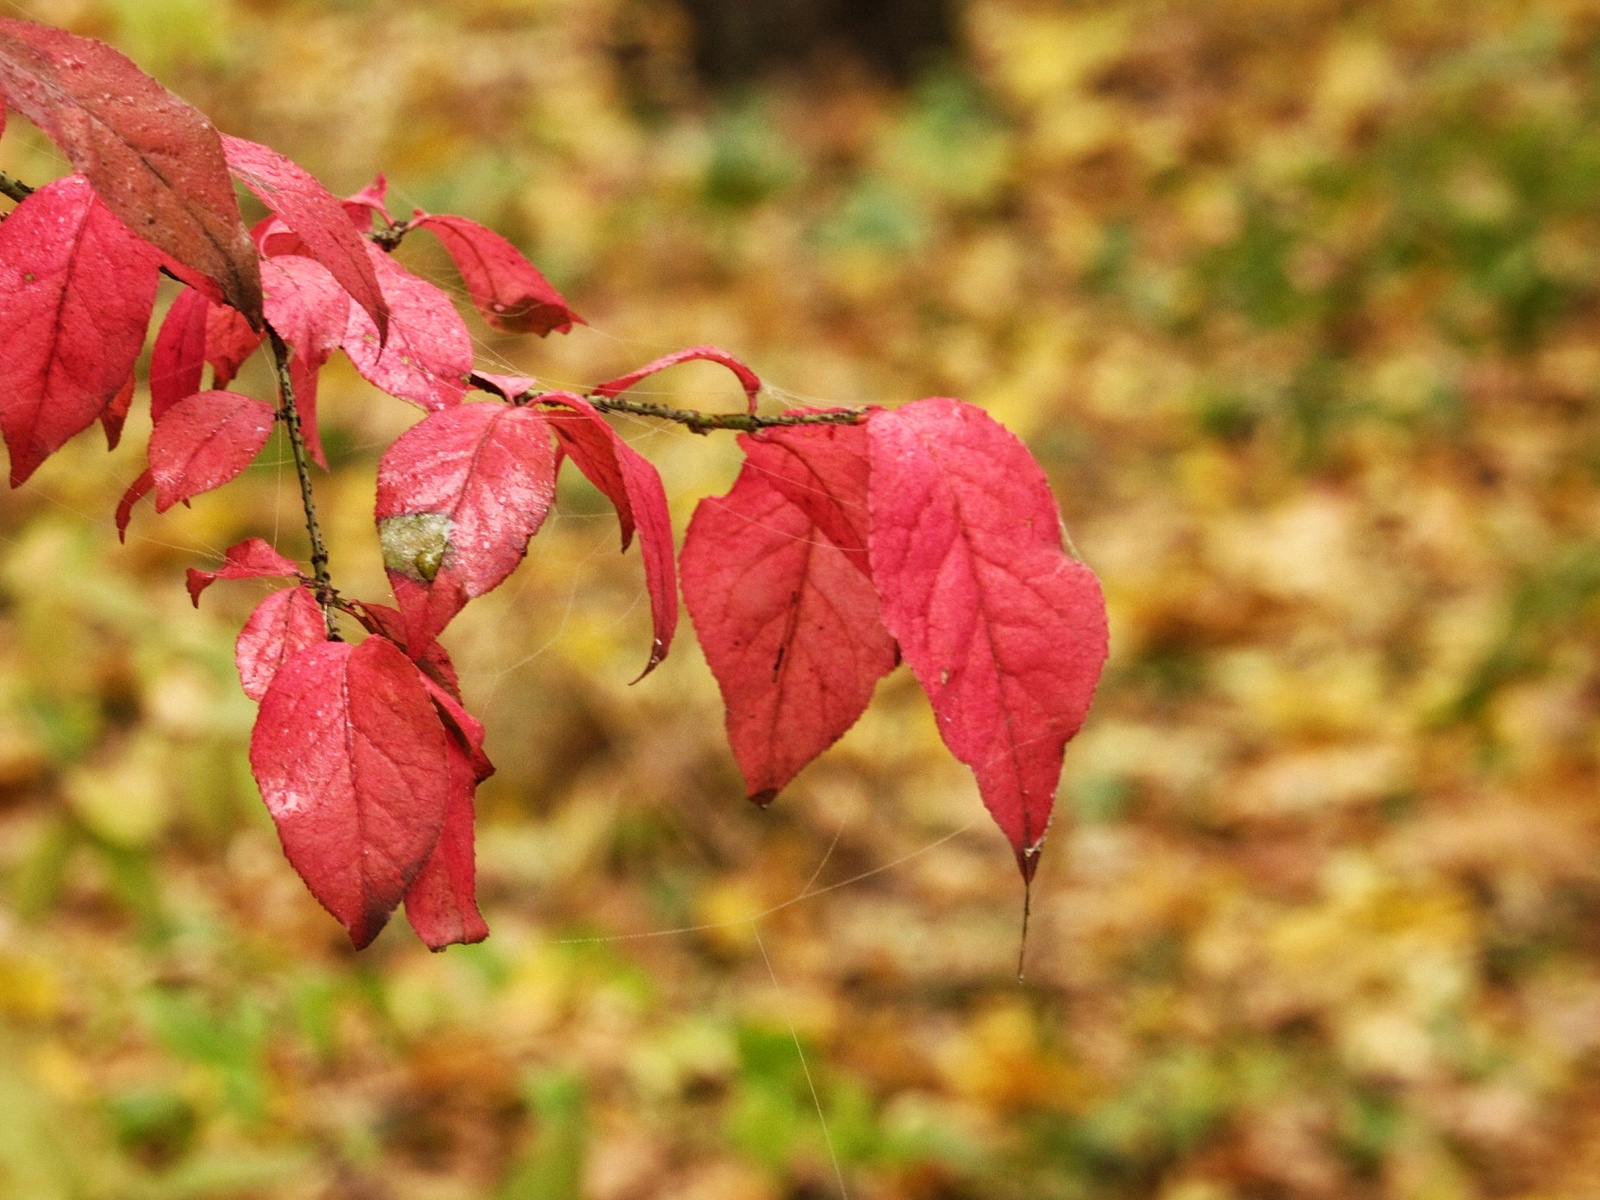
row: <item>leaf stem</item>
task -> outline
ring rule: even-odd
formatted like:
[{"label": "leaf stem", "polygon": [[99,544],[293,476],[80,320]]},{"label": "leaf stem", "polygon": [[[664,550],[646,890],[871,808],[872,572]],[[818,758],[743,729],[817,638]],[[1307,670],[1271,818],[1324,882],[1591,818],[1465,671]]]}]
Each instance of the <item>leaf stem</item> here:
[{"label": "leaf stem", "polygon": [[342,606],[329,572],[327,551],[321,533],[312,488],[309,456],[296,400],[290,368],[290,351],[279,335],[268,326],[268,333],[272,348],[280,399],[277,417],[283,424],[290,442],[301,494],[302,503],[311,550],[310,562],[313,570],[312,587],[322,608],[331,640],[340,640],[333,616],[334,611]]}]

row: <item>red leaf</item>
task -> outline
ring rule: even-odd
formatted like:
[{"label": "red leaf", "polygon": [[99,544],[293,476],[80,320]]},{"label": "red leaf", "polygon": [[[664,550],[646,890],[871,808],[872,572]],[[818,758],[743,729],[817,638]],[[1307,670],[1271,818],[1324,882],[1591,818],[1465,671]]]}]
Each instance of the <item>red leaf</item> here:
[{"label": "red leaf", "polygon": [[386,570],[405,620],[407,644],[414,654],[434,638],[468,599],[490,591],[516,567],[544,518],[553,495],[554,461],[548,425],[538,411],[485,402],[457,406],[432,414],[399,438],[380,460],[375,512]]},{"label": "red leaf", "polygon": [[434,681],[424,678],[448,732],[467,752],[477,781],[485,780],[495,773],[495,767],[483,750],[486,733],[484,726],[464,708],[458,696]]},{"label": "red leaf", "polygon": [[727,732],[751,799],[764,806],[804,766],[852,726],[869,703],[876,681],[895,666],[895,646],[878,616],[878,603],[871,584],[845,553],[823,537],[808,513],[772,485],[758,466],[748,461],[728,496],[703,500],[690,524],[682,554],[684,598],[725,703]]},{"label": "red leaf", "polygon": [[347,215],[358,231],[364,234],[371,229],[373,216],[377,215],[386,225],[394,224],[385,206],[387,183],[385,175],[380,172],[371,184],[341,202]]},{"label": "red leaf", "polygon": [[[10,452],[12,486],[17,486],[71,437],[91,425],[122,388],[142,347],[155,295],[159,256],[136,237],[98,200],[83,176],[71,176],[51,183],[25,199],[0,225],[0,397],[0,427]],[[5,42],[0,35],[0,63]]]},{"label": "red leaf", "polygon": [[506,332],[532,332],[544,337],[551,332],[569,332],[574,322],[584,323],[561,296],[515,246],[499,234],[471,220],[457,216],[428,214],[418,211],[409,222],[413,228],[428,229],[438,237],[457,266],[473,302],[488,324]]},{"label": "red leaf", "polygon": [[350,300],[336,279],[324,266],[310,258],[294,255],[269,258],[262,262],[262,276],[265,299],[264,308],[267,321],[280,337],[309,362],[319,366],[327,360],[342,341],[349,320]]},{"label": "red leaf", "polygon": [[274,577],[298,577],[300,573],[296,563],[282,555],[261,538],[251,537],[229,548],[225,555],[223,566],[214,571],[202,571],[190,568],[187,573],[187,586],[193,602],[197,608],[201,593],[218,579],[236,579]]},{"label": "red leaf", "polygon": [[544,416],[554,430],[559,443],[591,483],[611,500],[617,510],[624,551],[629,545],[637,522],[653,616],[654,634],[651,655],[640,679],[662,661],[670,649],[678,618],[678,593],[674,560],[674,546],[667,499],[660,477],[651,463],[626,443],[589,403],[569,393],[547,393],[541,400],[565,405],[571,412],[546,412]]},{"label": "red leaf", "polygon": [[301,238],[310,256],[322,264],[350,297],[372,317],[381,341],[387,336],[389,311],[364,239],[352,225],[343,205],[313,176],[297,164],[268,147],[227,135],[221,140],[230,171]]},{"label": "red leaf", "polygon": [[125,542],[127,527],[131,519],[132,510],[135,504],[153,489],[154,484],[152,472],[146,468],[128,488],[119,502],[115,516],[115,521],[120,541]]},{"label": "red leaf", "polygon": [[264,335],[251,327],[236,310],[225,306],[209,304],[206,313],[206,358],[213,369],[212,388],[224,388],[232,381],[243,364],[263,342]]},{"label": "red leaf", "polygon": [[592,388],[592,394],[611,399],[649,376],[667,368],[687,361],[709,361],[725,366],[735,374],[746,393],[749,411],[754,413],[761,382],[752,370],[739,360],[715,347],[704,346],[684,349],[657,359],[627,374]]},{"label": "red leaf", "polygon": [[106,437],[108,450],[115,450],[119,444],[126,419],[130,411],[135,387],[135,376],[131,371],[121,388],[101,413],[99,418]]},{"label": "red leaf", "polygon": [[282,664],[299,651],[327,640],[328,630],[324,615],[312,592],[303,586],[271,592],[254,610],[243,627],[236,643],[235,661],[245,693],[257,701],[263,699]]},{"label": "red leaf", "polygon": [[7,100],[56,142],[116,216],[141,238],[219,284],[228,302],[257,324],[262,313],[256,254],[241,219],[218,135],[208,120],[106,44],[28,22],[0,17],[0,88]]},{"label": "red leaf", "polygon": [[198,392],[173,406],[151,433],[148,454],[157,494],[156,509],[160,513],[177,503],[226,483],[244,470],[264,446],[271,433],[276,414],[272,404],[228,391]]},{"label": "red leaf", "polygon": [[472,338],[446,293],[411,274],[370,244],[368,250],[390,309],[388,339],[384,343],[367,312],[353,306],[342,343],[353,364],[367,380],[389,394],[415,403],[431,412],[457,404],[466,390],[465,380],[472,367]]},{"label": "red leaf", "polygon": [[420,939],[436,952],[452,944],[468,944],[483,941],[489,931],[475,900],[474,794],[477,782],[471,758],[455,736],[447,737],[446,764],[449,777],[449,796],[445,821],[435,847],[404,897],[406,916]]},{"label": "red leaf", "polygon": [[207,320],[210,303],[201,292],[187,288],[177,296],[162,322],[154,343],[149,371],[152,419],[158,424],[170,406],[200,390],[206,358]]},{"label": "red leaf", "polygon": [[517,375],[491,373],[474,370],[469,379],[474,387],[500,396],[514,403],[522,397],[538,391],[538,381],[532,377]]},{"label": "red leaf", "polygon": [[869,573],[867,558],[868,526],[869,434],[864,424],[781,427],[769,428],[754,436],[742,435],[739,440],[751,465],[792,502],[805,510],[817,527],[864,572]]},{"label": "red leaf", "polygon": [[1064,554],[1058,513],[1043,472],[1019,440],[977,408],[939,397],[876,414],[870,421],[870,559],[886,625],[933,704],[941,736],[954,755],[974,769],[984,803],[1011,842],[1025,878],[1031,878],[1051,812],[1065,748],[1087,713],[1107,651],[1106,612],[1098,583],[1090,571]]},{"label": "red leaf", "polygon": [[448,653],[437,641],[426,642],[420,655],[411,654],[405,640],[404,621],[399,611],[389,606],[357,601],[358,618],[368,631],[385,637],[399,645],[418,666],[429,680],[439,685],[448,694],[459,701],[460,696],[459,678]]},{"label": "red leaf", "polygon": [[417,668],[390,641],[374,636],[354,647],[344,642],[323,642],[297,652],[282,665],[261,703],[250,747],[251,766],[288,858],[316,898],[345,926],[358,949],[375,938],[433,851],[445,821],[451,793],[448,738]]}]

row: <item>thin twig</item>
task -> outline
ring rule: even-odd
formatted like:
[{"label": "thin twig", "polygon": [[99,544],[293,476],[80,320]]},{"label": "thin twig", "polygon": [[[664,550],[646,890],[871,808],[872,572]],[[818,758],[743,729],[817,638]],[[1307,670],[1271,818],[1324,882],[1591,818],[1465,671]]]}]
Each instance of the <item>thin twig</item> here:
[{"label": "thin twig", "polygon": [[330,638],[337,639],[338,633],[333,617],[334,611],[342,606],[328,569],[328,556],[320,529],[312,488],[309,457],[299,413],[296,405],[294,387],[290,370],[290,351],[278,334],[269,327],[268,333],[272,348],[280,398],[278,418],[283,424],[290,442],[300,489],[311,553],[310,560],[313,571],[312,585],[328,626]]},{"label": "thin twig", "polygon": [[34,188],[12,177],[4,171],[0,171],[0,194],[5,196],[19,203],[34,192]]},{"label": "thin twig", "polygon": [[[703,435],[713,430],[749,432],[775,427],[841,424],[858,424],[866,420],[871,408],[865,406],[834,409],[815,412],[764,416],[748,413],[708,413],[653,403],[612,397],[589,396],[589,403],[597,410],[663,419],[684,425],[691,432]],[[541,393],[525,393],[515,399],[514,403],[538,403]]]}]

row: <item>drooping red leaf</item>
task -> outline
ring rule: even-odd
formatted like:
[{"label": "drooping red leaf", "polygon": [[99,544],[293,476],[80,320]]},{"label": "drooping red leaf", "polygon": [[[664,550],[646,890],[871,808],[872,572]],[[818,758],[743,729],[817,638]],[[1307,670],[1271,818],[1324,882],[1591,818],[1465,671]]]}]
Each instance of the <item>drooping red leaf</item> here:
[{"label": "drooping red leaf", "polygon": [[373,216],[377,216],[387,225],[393,223],[385,204],[387,182],[384,173],[379,173],[370,185],[341,201],[347,215],[358,231],[364,234],[371,229]]},{"label": "drooping red leaf", "polygon": [[386,393],[412,402],[431,412],[460,403],[472,364],[472,345],[468,329],[445,292],[411,274],[371,244],[367,247],[390,311],[388,339],[383,342],[370,316],[358,306],[352,306],[342,346],[362,376]]},{"label": "drooping red leaf", "polygon": [[143,343],[155,295],[159,256],[124,227],[81,176],[70,176],[47,185],[23,200],[0,226],[0,426],[10,453],[12,486],[21,484],[47,457],[96,420],[126,382]]},{"label": "drooping red leaf", "polygon": [[659,475],[652,464],[626,443],[592,405],[574,394],[557,392],[544,395],[542,401],[564,405],[568,411],[547,411],[545,415],[562,448],[594,486],[612,501],[618,514],[623,550],[628,547],[637,524],[653,618],[653,640],[650,658],[639,678],[653,670],[668,654],[678,621],[678,599],[672,530],[666,494]]},{"label": "drooping red leaf", "polygon": [[123,385],[101,413],[99,418],[106,437],[108,450],[115,450],[119,444],[126,419],[130,412],[135,386],[135,376],[131,371]]},{"label": "drooping red leaf", "polygon": [[363,308],[376,326],[380,342],[387,337],[389,309],[364,240],[352,225],[342,203],[302,167],[268,147],[236,137],[224,136],[222,142],[229,169],[274,213],[301,238],[310,256],[322,264],[356,304]]},{"label": "drooping red leaf", "polygon": [[884,621],[933,705],[942,739],[956,757],[974,769],[984,803],[1013,845],[1024,878],[1031,878],[1053,805],[1065,747],[1087,713],[1107,651],[1106,611],[1095,575],[1063,552],[1060,519],[1044,473],[1019,440],[980,410],[956,401],[937,397],[870,418],[870,560]]},{"label": "drooping red leaf", "polygon": [[197,393],[173,405],[152,432],[148,452],[157,495],[156,506],[158,512],[229,481],[244,470],[268,441],[276,414],[270,403],[229,392],[216,390]]},{"label": "drooping red leaf", "polygon": [[249,749],[252,769],[289,860],[314,895],[347,930],[357,949],[366,945],[378,934],[435,848],[448,811],[451,791],[448,737],[417,667],[388,640],[372,636],[358,646],[326,641],[297,652],[282,665],[262,701]]},{"label": "drooping red leaf", "polygon": [[495,768],[483,749],[486,733],[484,726],[465,709],[458,696],[435,681],[424,678],[448,733],[467,751],[477,783],[495,774]]},{"label": "drooping red leaf", "polygon": [[493,328],[509,332],[530,332],[543,336],[553,332],[568,333],[574,322],[584,323],[536,267],[507,239],[480,224],[459,216],[429,214],[417,211],[409,222],[413,228],[427,229],[440,239],[459,271],[476,308]]},{"label": "drooping red leaf", "polygon": [[492,373],[475,370],[471,373],[470,381],[474,387],[501,396],[506,400],[514,403],[527,394],[538,391],[538,381],[533,377],[518,375]]},{"label": "drooping red leaf", "polygon": [[200,390],[206,358],[208,299],[199,291],[187,287],[177,296],[162,322],[154,343],[149,371],[152,419],[158,424],[170,406]]},{"label": "drooping red leaf", "polygon": [[154,488],[153,473],[146,468],[127,489],[118,504],[115,515],[115,522],[120,541],[125,542],[127,528],[130,521],[133,507]]},{"label": "drooping red leaf", "polygon": [[404,619],[397,609],[384,605],[357,601],[358,618],[368,631],[385,637],[399,645],[418,666],[430,681],[437,684],[458,701],[461,694],[458,674],[448,653],[438,641],[426,642],[420,655],[412,655],[405,639]]},{"label": "drooping red leaf", "polygon": [[256,254],[243,224],[217,132],[207,119],[106,44],[26,21],[0,17],[0,93],[58,145],[117,217],[139,237],[219,284],[226,300],[255,324],[261,320],[261,297]]},{"label": "drooping red leaf", "polygon": [[229,548],[225,554],[223,566],[211,572],[190,568],[187,573],[187,587],[193,603],[198,608],[200,594],[218,579],[297,577],[300,573],[296,563],[281,554],[264,540],[258,537],[251,537]]},{"label": "drooping red leaf", "polygon": [[235,660],[245,694],[258,701],[262,700],[283,663],[299,651],[327,640],[328,629],[321,609],[309,588],[301,586],[273,592],[260,602],[247,620],[236,642]]},{"label": "drooping red leaf", "polygon": [[740,442],[750,464],[793,503],[803,508],[820,530],[865,573],[869,573],[867,549],[869,527],[868,510],[869,436],[865,424],[773,427],[754,435],[741,435]]},{"label": "drooping red leaf", "polygon": [[470,755],[457,738],[447,737],[446,764],[449,777],[449,797],[444,824],[434,849],[404,896],[406,917],[421,940],[436,952],[452,944],[470,944],[484,940],[490,931],[477,906],[475,894],[474,796],[477,780]]},{"label": "drooping red leaf", "polygon": [[700,502],[686,536],[681,560],[684,598],[725,703],[727,733],[752,801],[765,805],[804,766],[851,728],[869,702],[876,682],[896,664],[894,644],[878,616],[878,602],[870,582],[845,553],[824,537],[805,509],[791,502],[754,463],[747,462],[729,495]]},{"label": "drooping red leaf", "polygon": [[536,410],[487,402],[455,406],[432,414],[396,440],[379,462],[375,512],[385,567],[405,621],[405,642],[414,654],[431,641],[468,600],[494,588],[516,567],[547,512],[554,491],[554,461],[548,424]]},{"label": "drooping red leaf", "polygon": [[233,308],[208,303],[206,315],[206,359],[213,369],[212,388],[224,388],[234,379],[243,363],[254,353],[264,340],[264,333],[252,328]]},{"label": "drooping red leaf", "polygon": [[607,398],[612,398],[652,375],[669,367],[690,361],[710,361],[726,367],[734,373],[746,393],[749,412],[755,412],[761,382],[751,369],[735,357],[715,347],[704,346],[685,349],[661,357],[629,373],[593,388],[592,394]]}]

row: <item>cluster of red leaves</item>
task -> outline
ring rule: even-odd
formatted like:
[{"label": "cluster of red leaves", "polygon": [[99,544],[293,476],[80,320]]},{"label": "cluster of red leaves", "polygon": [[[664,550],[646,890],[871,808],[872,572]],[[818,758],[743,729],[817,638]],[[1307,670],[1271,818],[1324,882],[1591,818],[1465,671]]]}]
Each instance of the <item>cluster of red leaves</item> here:
[{"label": "cluster of red leaves", "polygon": [[[680,351],[580,395],[539,389],[534,379],[473,373],[471,335],[446,294],[402,268],[388,253],[407,231],[429,230],[443,242],[483,319],[502,331],[565,332],[582,319],[506,239],[464,218],[418,212],[397,223],[385,209],[383,180],[344,201],[269,147],[224,135],[107,46],[23,21],[0,20],[0,94],[63,148],[78,172],[28,195],[0,224],[0,421],[16,485],[96,419],[114,446],[129,408],[161,271],[185,284],[156,333],[148,378],[152,421],[147,470],[124,497],[116,518],[124,531],[135,502],[153,489],[158,512],[232,480],[252,462],[281,420],[318,463],[317,372],[338,349],[377,387],[428,414],[389,448],[378,466],[376,526],[397,608],[341,599],[316,562],[310,575],[258,538],[231,548],[221,569],[189,572],[193,600],[216,579],[272,577],[296,581],[260,602],[239,636],[236,660],[245,691],[260,702],[250,762],[291,864],[359,947],[371,941],[402,901],[414,929],[434,949],[487,935],[474,898],[473,794],[493,769],[439,635],[466,603],[496,587],[516,568],[553,501],[557,471],[568,458],[617,508],[624,550],[638,532],[655,626],[646,674],[669,652],[678,616],[677,560],[664,489],[654,468],[615,433],[598,408],[655,371],[695,357],[729,366],[755,404],[761,381],[742,363],[709,347]],[[1106,652],[1105,610],[1094,575],[1065,553],[1058,512],[1043,473],[1020,442],[978,410],[952,399],[868,412],[859,423],[771,426],[741,437],[746,465],[730,494],[701,503],[682,546],[683,593],[728,709],[728,734],[752,799],[763,805],[859,718],[878,680],[904,657],[930,698],[946,745],[976,773],[981,793],[1029,879],[1048,823],[1065,745],[1084,719]],[[268,342],[287,386],[278,404],[225,390],[247,358]],[[243,225],[232,182],[246,186],[271,214],[249,230]],[[338,611],[369,635],[352,645],[332,623]]]}]

